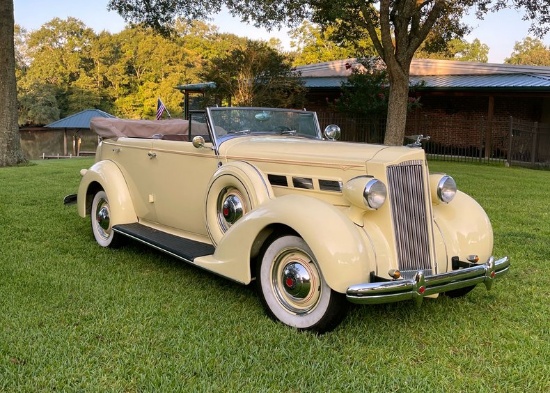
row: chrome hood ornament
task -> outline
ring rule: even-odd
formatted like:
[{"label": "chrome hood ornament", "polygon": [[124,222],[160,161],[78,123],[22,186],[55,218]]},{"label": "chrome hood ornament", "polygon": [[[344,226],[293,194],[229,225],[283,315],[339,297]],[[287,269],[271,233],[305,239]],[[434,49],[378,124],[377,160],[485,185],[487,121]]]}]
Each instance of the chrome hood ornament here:
[{"label": "chrome hood ornament", "polygon": [[430,140],[430,136],[425,136],[422,134],[418,135],[414,135],[408,136],[405,137],[410,140],[414,140],[414,142],[406,145],[409,147],[422,147],[422,141],[426,141]]}]

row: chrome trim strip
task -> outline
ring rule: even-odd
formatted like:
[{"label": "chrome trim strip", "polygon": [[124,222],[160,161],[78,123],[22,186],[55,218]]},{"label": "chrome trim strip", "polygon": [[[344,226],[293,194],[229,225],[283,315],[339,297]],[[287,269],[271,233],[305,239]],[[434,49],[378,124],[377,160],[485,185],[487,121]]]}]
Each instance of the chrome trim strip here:
[{"label": "chrome trim strip", "polygon": [[492,256],[486,263],[471,267],[431,276],[426,276],[419,270],[413,279],[366,283],[350,286],[345,293],[349,302],[360,304],[379,304],[414,299],[417,304],[421,303],[424,297],[456,289],[484,283],[487,289],[491,289],[494,280],[509,271],[510,261],[507,256],[495,261]]}]

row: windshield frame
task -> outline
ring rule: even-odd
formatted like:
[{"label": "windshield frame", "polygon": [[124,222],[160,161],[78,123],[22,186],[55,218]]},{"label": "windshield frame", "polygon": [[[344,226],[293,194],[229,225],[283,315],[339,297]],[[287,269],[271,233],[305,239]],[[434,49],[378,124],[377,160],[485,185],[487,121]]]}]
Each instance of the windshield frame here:
[{"label": "windshield frame", "polygon": [[[322,140],[323,139],[319,123],[316,112],[303,110],[278,108],[252,107],[206,107],[207,115],[207,121],[216,147],[225,141],[236,137],[249,136],[277,136],[303,138]],[[226,130],[220,123],[222,113],[229,113],[233,111],[236,113],[241,112],[245,114],[251,113],[247,117],[254,116],[258,123],[254,122],[255,125],[265,122],[266,127],[274,115],[274,118],[281,117],[286,113],[292,116],[305,115],[310,116],[308,128],[308,132],[301,132],[282,123],[279,125],[279,129],[274,129],[256,130],[244,127],[227,132]],[[232,120],[231,114],[229,117]]]}]

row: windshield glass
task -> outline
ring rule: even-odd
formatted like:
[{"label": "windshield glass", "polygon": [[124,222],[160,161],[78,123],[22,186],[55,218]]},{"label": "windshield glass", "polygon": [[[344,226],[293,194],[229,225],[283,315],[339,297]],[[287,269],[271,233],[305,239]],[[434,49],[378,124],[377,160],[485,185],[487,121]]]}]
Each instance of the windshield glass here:
[{"label": "windshield glass", "polygon": [[258,134],[283,135],[290,135],[321,139],[321,135],[317,118],[315,112],[283,109],[250,108],[229,107],[225,108],[208,108],[208,113],[210,121],[217,138],[229,137],[235,135]]}]

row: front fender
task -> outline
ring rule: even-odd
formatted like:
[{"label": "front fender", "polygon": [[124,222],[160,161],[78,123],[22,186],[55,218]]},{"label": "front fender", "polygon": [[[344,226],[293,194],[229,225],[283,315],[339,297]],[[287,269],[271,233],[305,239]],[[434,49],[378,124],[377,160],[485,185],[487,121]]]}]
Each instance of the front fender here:
[{"label": "front fender", "polygon": [[440,237],[444,246],[445,250],[438,250],[437,254],[445,253],[447,265],[445,269],[439,272],[452,270],[451,263],[452,256],[458,256],[460,260],[466,261],[469,255],[478,255],[480,262],[486,262],[492,254],[493,248],[493,233],[491,223],[484,209],[470,196],[462,192],[458,191],[454,199],[448,204],[440,204],[433,207],[435,226],[435,234]]},{"label": "front fender", "polygon": [[81,217],[85,217],[89,212],[89,207],[91,204],[91,200],[96,192],[102,189],[106,192],[111,209],[110,213],[112,225],[137,222],[137,217],[127,184],[121,170],[113,161],[105,160],[96,163],[86,171],[84,173],[79,186],[77,197],[78,212]]},{"label": "front fender", "polygon": [[254,241],[262,241],[257,237],[266,228],[275,224],[283,225],[293,229],[303,238],[313,252],[320,266],[324,279],[333,290],[344,293],[349,286],[367,279],[373,267],[369,267],[369,261],[374,261],[374,251],[353,222],[334,206],[320,200],[301,195],[287,195],[266,202],[246,215],[229,229],[219,244],[213,256],[195,262],[209,269],[230,277],[240,282],[249,283],[252,278],[250,263],[251,251],[258,246]]}]

